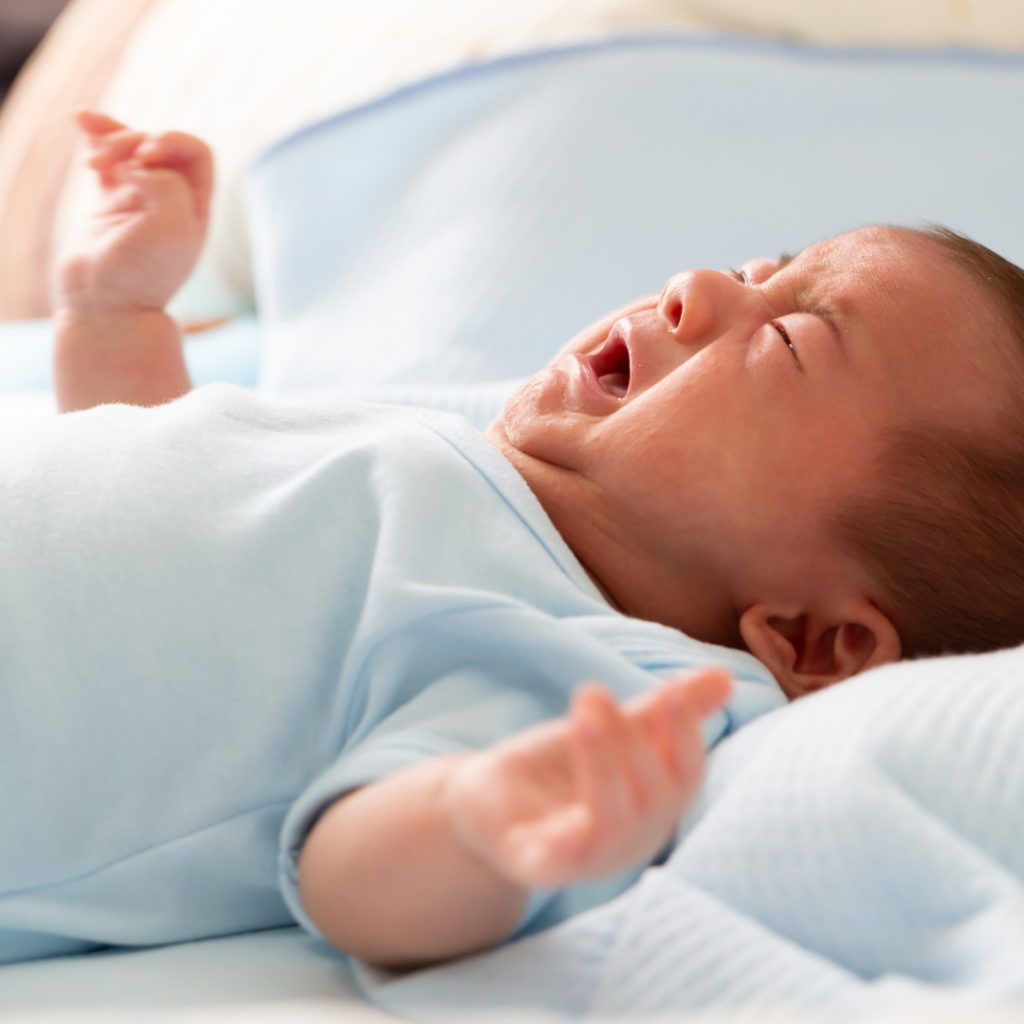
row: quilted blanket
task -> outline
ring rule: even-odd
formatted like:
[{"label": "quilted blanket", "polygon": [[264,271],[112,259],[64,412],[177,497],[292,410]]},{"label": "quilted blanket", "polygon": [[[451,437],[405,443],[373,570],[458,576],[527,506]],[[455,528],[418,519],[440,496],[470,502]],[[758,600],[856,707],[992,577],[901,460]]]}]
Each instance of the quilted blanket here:
[{"label": "quilted blanket", "polygon": [[1024,648],[985,655],[922,660],[887,667],[770,713],[722,744],[713,754],[702,799],[683,824],[675,854],[619,899],[548,931],[485,955],[398,978],[364,969],[361,982],[376,1001],[401,1012],[459,1006],[532,1005],[572,1014],[661,1013],[704,1010],[783,1011],[851,1017],[906,1010],[939,997],[978,1004],[1024,999]]}]

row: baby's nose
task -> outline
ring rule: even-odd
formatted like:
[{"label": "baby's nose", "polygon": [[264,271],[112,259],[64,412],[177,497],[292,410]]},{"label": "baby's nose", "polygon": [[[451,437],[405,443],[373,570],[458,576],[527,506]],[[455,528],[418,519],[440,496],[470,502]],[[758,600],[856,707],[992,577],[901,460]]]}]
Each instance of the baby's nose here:
[{"label": "baby's nose", "polygon": [[666,286],[661,295],[658,307],[658,312],[667,325],[669,330],[674,333],[677,331],[682,319],[684,305],[682,289],[675,287],[675,281],[683,275],[675,275]]},{"label": "baby's nose", "polygon": [[658,312],[672,335],[682,343],[694,343],[705,339],[710,336],[729,307],[731,287],[742,287],[725,275],[713,270],[691,270],[674,275],[665,286],[658,304]]}]

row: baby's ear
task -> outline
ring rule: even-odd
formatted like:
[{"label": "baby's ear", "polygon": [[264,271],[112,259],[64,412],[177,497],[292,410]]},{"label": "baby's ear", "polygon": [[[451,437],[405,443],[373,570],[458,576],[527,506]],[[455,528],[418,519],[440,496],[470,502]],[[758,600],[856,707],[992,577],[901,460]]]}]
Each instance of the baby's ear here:
[{"label": "baby's ear", "polygon": [[831,616],[794,608],[779,608],[764,604],[752,605],[740,618],[740,632],[749,650],[770,669],[786,696],[792,700],[846,679],[869,668],[899,660],[901,652],[900,639],[893,624],[876,606],[866,599],[855,599]]}]

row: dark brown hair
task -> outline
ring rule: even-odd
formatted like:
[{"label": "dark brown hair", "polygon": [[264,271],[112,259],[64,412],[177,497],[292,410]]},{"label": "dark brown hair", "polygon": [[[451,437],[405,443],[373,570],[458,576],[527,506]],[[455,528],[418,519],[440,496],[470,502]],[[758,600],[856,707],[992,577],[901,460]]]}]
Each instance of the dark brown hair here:
[{"label": "dark brown hair", "polygon": [[938,425],[909,427],[895,432],[886,444],[876,477],[862,494],[830,515],[833,535],[864,564],[881,588],[880,609],[891,618],[901,638],[904,657],[987,650],[1024,643],[1024,271],[974,240],[939,226],[909,232],[933,245],[969,275],[980,297],[990,296],[1004,328],[1007,372],[1003,381],[993,381],[993,407],[1004,406],[1005,414],[997,435],[974,434]]}]

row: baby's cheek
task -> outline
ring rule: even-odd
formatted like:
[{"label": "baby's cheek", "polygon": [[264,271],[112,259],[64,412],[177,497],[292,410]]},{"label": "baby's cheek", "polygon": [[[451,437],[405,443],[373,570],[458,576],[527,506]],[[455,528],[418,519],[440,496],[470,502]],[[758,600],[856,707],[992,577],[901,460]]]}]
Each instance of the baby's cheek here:
[{"label": "baby's cheek", "polygon": [[505,406],[504,419],[507,434],[510,441],[516,448],[542,437],[552,421],[563,408],[567,384],[564,372],[556,367],[548,367],[538,373],[512,394]]}]

